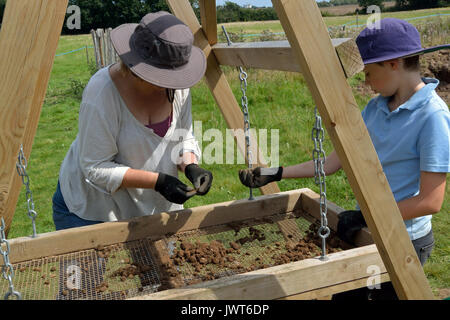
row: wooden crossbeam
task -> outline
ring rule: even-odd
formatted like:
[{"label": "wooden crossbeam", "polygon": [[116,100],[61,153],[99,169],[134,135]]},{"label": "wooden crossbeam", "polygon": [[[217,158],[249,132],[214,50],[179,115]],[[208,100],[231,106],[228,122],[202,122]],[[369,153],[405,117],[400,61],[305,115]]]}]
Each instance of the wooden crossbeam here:
[{"label": "wooden crossbeam", "polygon": [[271,0],[276,11],[312,94],[327,130],[339,157],[371,233],[381,255],[399,299],[433,299],[433,295],[416,253],[410,240],[400,213],[380,163],[357,104],[343,72],[319,9],[314,0],[291,1],[283,0]]},{"label": "wooden crossbeam", "polygon": [[[286,39],[281,41],[245,42],[228,45],[223,43],[216,44],[212,48],[214,53],[217,58],[220,65],[237,66],[241,66],[271,70],[287,71],[292,72],[302,72],[299,64],[293,53],[289,43]],[[332,39],[332,44],[338,54],[347,78],[351,77],[363,70],[364,65],[355,41],[350,38],[341,38],[337,39]]]},{"label": "wooden crossbeam", "polygon": [[[240,107],[237,102],[226,78],[216,58],[201,26],[188,0],[166,0],[173,14],[181,20],[190,28],[194,35],[194,44],[204,51],[207,61],[207,69],[205,73],[205,80],[227,124],[230,129],[243,129],[244,121],[244,117]],[[257,140],[250,134],[251,145],[258,150],[253,160],[257,166],[267,167],[266,162],[261,151],[257,146]],[[274,182],[260,188],[262,194],[268,194],[280,192],[278,184]],[[245,155],[245,142],[240,139],[235,139],[241,154]],[[246,162],[248,159],[245,156]]]},{"label": "wooden crossbeam", "polygon": [[8,231],[10,226],[20,192],[22,182],[16,171],[16,163],[21,144],[23,144],[25,157],[28,159],[31,153],[31,149],[47,87],[60,34],[66,11],[68,0],[16,0],[7,1],[0,34],[0,110],[0,181],[0,214],[4,219]]}]

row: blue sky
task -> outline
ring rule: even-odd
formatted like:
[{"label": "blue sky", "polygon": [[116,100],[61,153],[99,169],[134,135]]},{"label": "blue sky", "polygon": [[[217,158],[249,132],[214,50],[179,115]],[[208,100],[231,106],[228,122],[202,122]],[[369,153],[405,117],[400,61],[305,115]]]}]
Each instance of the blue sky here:
[{"label": "blue sky", "polygon": [[[228,0],[229,1],[236,3],[241,6],[248,4],[250,4],[256,6],[263,7],[261,6],[267,7],[271,7],[272,5],[272,4],[271,0]],[[227,0],[216,0],[216,5],[223,5]]]}]

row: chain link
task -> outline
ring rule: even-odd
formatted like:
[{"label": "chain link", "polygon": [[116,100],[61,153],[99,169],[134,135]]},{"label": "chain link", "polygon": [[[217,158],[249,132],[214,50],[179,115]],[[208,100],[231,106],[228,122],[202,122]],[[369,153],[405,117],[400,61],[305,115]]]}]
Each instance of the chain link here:
[{"label": "chain link", "polygon": [[[244,131],[246,147],[246,155],[248,162],[248,168],[252,168],[253,159],[252,154],[250,143],[250,124],[248,108],[248,99],[246,95],[247,85],[247,74],[242,67],[239,67],[239,72],[240,86],[242,94],[241,100],[241,104],[244,117]],[[224,26],[222,26],[225,35],[229,46],[232,43],[228,35]],[[249,196],[249,200],[254,200],[253,192],[252,188],[249,188],[250,195]]]},{"label": "chain link", "polygon": [[315,109],[315,124],[312,130],[312,139],[314,142],[313,158],[315,174],[315,182],[320,188],[320,206],[321,222],[321,226],[318,231],[318,235],[322,240],[322,251],[321,260],[326,260],[326,239],[330,234],[330,230],[328,226],[327,215],[326,186],[326,177],[324,169],[325,157],[326,159],[325,151],[323,150],[324,132],[322,125],[322,120],[320,116],[317,111],[317,106]]},{"label": "chain link", "polygon": [[[4,264],[2,267],[2,274],[5,280],[9,281],[9,291],[5,294],[4,299],[7,300],[12,295],[16,296],[21,301],[21,294],[17,291],[14,290],[13,282],[14,274],[14,270],[9,260],[9,256],[10,248],[8,240],[6,239],[5,230],[6,229],[5,224],[3,217],[1,218],[0,233],[0,254],[3,258]],[[5,246],[5,250],[3,250],[3,246]]]},{"label": "chain link", "polygon": [[32,192],[30,188],[30,179],[26,171],[27,161],[24,155],[23,149],[23,145],[21,145],[18,157],[18,161],[16,165],[17,172],[22,179],[22,181],[26,188],[26,192],[27,210],[28,208],[27,216],[31,219],[32,223],[33,233],[32,237],[35,238],[37,234],[36,229],[36,225],[35,221],[37,216],[37,212],[35,210],[35,206],[34,204]]}]

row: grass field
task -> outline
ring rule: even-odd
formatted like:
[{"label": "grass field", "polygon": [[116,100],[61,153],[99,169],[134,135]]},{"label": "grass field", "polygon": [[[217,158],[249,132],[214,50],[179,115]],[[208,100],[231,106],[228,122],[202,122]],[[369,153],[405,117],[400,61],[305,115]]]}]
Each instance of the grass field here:
[{"label": "grass field", "polygon": [[[57,183],[60,165],[70,145],[76,136],[78,127],[78,112],[82,90],[92,74],[92,68],[88,65],[85,50],[56,57],[27,169],[31,179],[31,186],[38,216],[37,221],[37,232],[42,233],[54,230],[51,199]],[[310,137],[314,119],[314,103],[304,80],[301,75],[290,73],[248,70],[248,89],[250,120],[253,128],[279,129],[279,156],[281,165],[290,165],[311,159],[313,144]],[[447,188],[445,201],[441,212],[434,216],[433,221],[436,242],[436,246],[430,259],[424,269],[434,290],[450,288],[450,219],[448,213],[450,209],[449,193]],[[195,197],[186,202],[185,207],[190,207],[239,199],[248,198],[248,190],[240,184],[236,173],[245,165],[208,165],[203,166],[214,173],[214,183],[209,193],[203,197]],[[193,103],[193,121],[202,121],[202,133],[212,128],[218,128],[225,135],[226,123],[218,111],[212,96],[204,82],[200,82],[192,89]],[[327,178],[327,195],[329,200],[346,209],[353,209],[356,203],[353,193],[348,183],[345,173],[341,171]],[[25,191],[23,187],[8,238],[13,238],[32,234],[31,223],[26,214]],[[91,38],[88,34],[79,36],[61,36],[56,54],[67,52],[87,45],[91,47]],[[245,28],[247,33],[257,32],[267,29],[270,24],[274,32],[282,30],[278,22],[264,23],[253,23],[229,25],[227,30],[239,30]],[[305,187],[318,191],[312,179],[298,179],[279,181],[279,186],[282,191]],[[232,68],[224,68],[234,93],[239,102],[241,95],[237,71]],[[418,16],[432,14],[436,12],[450,13],[450,8],[409,13],[405,12],[398,13],[400,17]],[[351,21],[354,17],[325,18],[327,25],[332,25]],[[355,96],[361,110],[371,97],[358,95],[355,89]],[[363,79],[360,74],[348,80],[353,89]],[[331,141],[326,137],[325,149],[327,154],[332,150]],[[93,57],[93,52],[90,48],[88,56]],[[204,141],[203,148],[211,142]],[[256,190],[256,195],[261,194]]]},{"label": "grass field", "polygon": [[[349,15],[354,14],[354,13],[356,9],[360,9],[359,5],[355,4],[350,4],[348,5],[344,5],[328,7],[324,7],[320,8],[321,12],[326,13],[328,13],[332,15]],[[389,8],[395,6],[395,1],[391,1],[389,2],[384,2],[383,4],[384,8]]]},{"label": "grass field", "polygon": [[[276,21],[262,21],[242,23],[238,22],[224,23],[219,25],[219,32],[222,33],[221,26],[224,25],[228,31],[235,32],[256,33],[260,33],[264,30],[270,29],[274,33],[283,31],[280,23],[277,19]],[[393,17],[401,19],[408,19],[438,14],[450,14],[450,6],[445,8],[427,9],[409,11],[393,12],[381,12],[381,18]],[[349,15],[347,16],[325,17],[324,19],[327,26],[331,27],[335,26],[339,26],[353,22],[352,24],[356,24],[356,15]],[[369,15],[359,15],[358,18],[359,24],[365,24]],[[413,24],[425,22],[422,20],[411,20]]]}]

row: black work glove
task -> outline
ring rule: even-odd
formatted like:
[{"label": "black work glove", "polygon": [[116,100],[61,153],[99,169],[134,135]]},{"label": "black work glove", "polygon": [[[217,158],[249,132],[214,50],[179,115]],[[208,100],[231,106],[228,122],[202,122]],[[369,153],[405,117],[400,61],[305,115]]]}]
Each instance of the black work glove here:
[{"label": "black work glove", "polygon": [[337,234],[340,239],[350,244],[354,245],[354,237],[356,232],[367,226],[361,211],[353,210],[344,211],[339,214],[338,217]]},{"label": "black work glove", "polygon": [[187,178],[191,181],[196,191],[196,195],[205,195],[209,190],[212,184],[213,176],[211,172],[198,166],[198,165],[193,163],[185,166],[185,174]]},{"label": "black work glove", "polygon": [[283,167],[279,166],[281,167],[267,168],[257,167],[253,169],[247,168],[249,169],[239,170],[239,176],[240,180],[245,186],[253,188],[258,188],[263,186],[271,182],[280,181],[282,177]]},{"label": "black work glove", "polygon": [[190,198],[196,194],[195,190],[189,187],[175,177],[163,173],[159,173],[157,181],[155,186],[155,190],[165,197],[168,201],[179,204],[182,204]]}]

